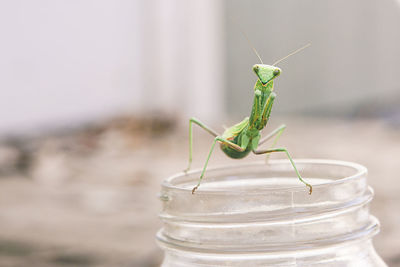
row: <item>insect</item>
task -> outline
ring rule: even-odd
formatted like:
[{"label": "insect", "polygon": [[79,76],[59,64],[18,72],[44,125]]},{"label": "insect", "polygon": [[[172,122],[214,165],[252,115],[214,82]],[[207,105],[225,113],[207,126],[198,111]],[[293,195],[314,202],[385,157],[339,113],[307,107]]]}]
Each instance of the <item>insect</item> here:
[{"label": "insect", "polygon": [[[274,87],[274,79],[281,74],[281,69],[275,66],[278,63],[290,56],[308,47],[311,44],[307,44],[291,53],[285,57],[279,60],[272,65],[263,64],[261,58],[255,49],[253,49],[257,56],[260,60],[262,64],[254,64],[253,70],[257,77],[257,80],[254,89],[254,99],[251,114],[240,122],[226,129],[222,135],[220,135],[209,127],[204,124],[196,118],[190,118],[189,123],[189,162],[188,167],[183,171],[186,172],[190,169],[192,161],[192,146],[193,140],[192,127],[193,123],[198,125],[213,136],[214,140],[203,168],[197,185],[192,190],[192,195],[197,190],[204,176],[210,158],[216,143],[220,143],[220,147],[227,156],[237,159],[244,158],[251,152],[258,155],[267,153],[267,157],[271,153],[278,152],[282,152],[286,154],[299,180],[307,186],[311,195],[313,186],[303,180],[292,158],[286,148],[274,148],[275,145],[286,126],[282,125],[263,138],[261,138],[260,131],[266,127],[276,95],[273,91]],[[271,149],[258,149],[258,147],[275,136]]]}]

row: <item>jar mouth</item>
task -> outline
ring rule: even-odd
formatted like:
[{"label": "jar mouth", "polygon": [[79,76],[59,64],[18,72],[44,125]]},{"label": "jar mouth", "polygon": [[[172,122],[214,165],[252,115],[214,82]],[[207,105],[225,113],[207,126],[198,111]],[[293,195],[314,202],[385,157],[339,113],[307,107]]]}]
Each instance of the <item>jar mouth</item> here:
[{"label": "jar mouth", "polygon": [[[306,190],[305,185],[299,181],[295,183],[285,181],[279,185],[276,183],[266,186],[255,185],[250,191],[248,187],[236,187],[233,189],[226,181],[217,185],[210,186],[208,182],[210,178],[214,180],[222,173],[225,173],[228,169],[231,173],[236,172],[245,172],[247,176],[250,171],[259,172],[260,167],[265,169],[265,175],[269,176],[273,175],[281,177],[284,172],[288,178],[297,178],[289,160],[269,160],[267,164],[265,161],[258,161],[251,163],[241,163],[208,168],[202,182],[202,184],[195,194],[207,195],[224,194],[265,194],[270,192],[285,191],[297,192]],[[312,166],[311,172],[319,171],[321,177],[313,179],[314,183],[311,182],[314,191],[340,184],[346,183],[367,175],[367,168],[362,165],[356,163],[338,160],[318,159],[295,159],[295,164],[304,180],[307,181],[307,173],[310,172],[309,167]],[[171,176],[164,180],[162,184],[162,188],[169,191],[181,191],[191,193],[192,188],[196,185],[201,173],[202,169],[196,169],[186,173],[182,172]],[[334,168],[334,173],[324,173],[325,169],[331,169]],[[230,176],[233,181],[236,177]]]},{"label": "jar mouth", "polygon": [[189,221],[193,222],[228,221],[232,222],[247,221],[269,221],[311,217],[316,214],[367,204],[372,199],[373,193],[372,189],[368,187],[366,179],[367,170],[364,166],[354,163],[342,161],[314,159],[295,160],[297,168],[305,180],[313,186],[313,193],[309,196],[307,187],[299,181],[289,161],[285,160],[273,160],[267,164],[263,162],[247,163],[211,168],[207,171],[201,185],[194,195],[190,192],[197,183],[200,175],[200,170],[175,175],[166,179],[162,185],[160,198],[163,203],[163,210],[160,214],[161,219],[166,220]]},{"label": "jar mouth", "polygon": [[192,188],[197,184],[201,170],[196,170],[186,173],[180,173],[168,178],[163,182],[160,197],[163,207],[160,216],[164,226],[158,237],[158,241],[172,245],[190,247],[195,250],[209,250],[216,249],[234,251],[262,251],[278,249],[286,250],[294,245],[304,247],[313,246],[317,243],[330,244],[371,236],[379,230],[378,222],[369,214],[368,205],[374,195],[366,180],[367,170],[364,166],[355,163],[335,160],[311,159],[295,160],[296,166],[305,181],[313,185],[313,193],[309,196],[307,187],[299,181],[289,160],[272,160],[268,162],[243,163],[208,169],[200,187],[195,194],[191,193]]}]

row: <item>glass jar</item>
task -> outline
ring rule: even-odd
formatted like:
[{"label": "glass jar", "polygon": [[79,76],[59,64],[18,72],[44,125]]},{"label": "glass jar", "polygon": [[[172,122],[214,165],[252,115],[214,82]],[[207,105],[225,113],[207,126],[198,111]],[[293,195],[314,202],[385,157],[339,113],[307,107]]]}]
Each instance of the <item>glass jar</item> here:
[{"label": "glass jar", "polygon": [[157,233],[157,242],[166,253],[161,267],[202,266],[362,266],[386,266],[373,247],[372,238],[379,230],[379,221],[369,213],[369,203],[373,197],[373,190],[366,184],[367,169],[360,165],[348,162],[327,160],[297,160],[296,165],[306,181],[313,185],[313,194],[309,195],[308,190],[297,178],[288,160],[271,160],[268,164],[261,162],[209,169],[201,185],[193,196],[191,192],[199,177],[201,171],[195,171],[170,177],[163,182],[160,197],[164,206],[160,215],[164,227]]}]

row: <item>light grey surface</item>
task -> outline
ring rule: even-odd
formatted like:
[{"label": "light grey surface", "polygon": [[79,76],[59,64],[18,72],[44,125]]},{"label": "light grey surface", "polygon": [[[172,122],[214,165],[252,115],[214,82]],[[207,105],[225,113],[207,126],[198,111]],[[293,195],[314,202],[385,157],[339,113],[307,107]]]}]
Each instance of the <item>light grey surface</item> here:
[{"label": "light grey surface", "polygon": [[[157,198],[161,181],[166,177],[182,170],[186,167],[188,154],[187,125],[166,135],[158,135],[142,126],[133,130],[128,121],[122,121],[118,127],[111,127],[101,131],[84,131],[62,137],[53,136],[38,141],[27,174],[3,174],[0,180],[0,261],[2,266],[24,266],[27,262],[42,266],[64,266],[66,261],[75,261],[77,266],[157,266],[162,254],[155,244],[154,236],[161,224],[157,215],[160,209],[160,204]],[[284,121],[288,127],[278,144],[286,146],[295,158],[320,158],[352,161],[365,165],[369,170],[368,183],[376,190],[370,211],[381,221],[381,232],[374,240],[376,249],[389,266],[400,266],[400,227],[400,197],[399,168],[400,132],[379,121],[312,120],[303,118],[285,119],[274,117],[266,133]],[[213,138],[196,127],[194,134],[194,168],[202,167]],[[210,160],[210,166],[236,163],[217,149]],[[260,160],[260,156],[252,155],[242,161],[250,162]],[[285,158],[277,154],[271,158]]]}]

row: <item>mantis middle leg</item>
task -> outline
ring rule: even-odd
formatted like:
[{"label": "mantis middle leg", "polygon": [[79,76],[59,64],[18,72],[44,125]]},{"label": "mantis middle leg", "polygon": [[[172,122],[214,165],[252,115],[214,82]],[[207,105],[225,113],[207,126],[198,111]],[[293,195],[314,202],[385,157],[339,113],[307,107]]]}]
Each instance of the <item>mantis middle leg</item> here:
[{"label": "mantis middle leg", "polygon": [[273,148],[275,149],[259,150],[253,150],[253,153],[256,154],[266,154],[276,152],[284,152],[287,156],[291,163],[296,173],[299,180],[306,185],[309,189],[309,194],[313,193],[312,192],[312,186],[303,180],[298,170],[297,169],[295,164],[292,158],[286,148]]},{"label": "mantis middle leg", "polygon": [[189,160],[188,167],[183,171],[185,172],[189,171],[191,166],[192,160],[192,142],[193,144],[192,124],[194,123],[196,124],[202,128],[215,137],[219,136],[218,135],[216,132],[195,118],[193,116],[189,121]]},{"label": "mantis middle leg", "polygon": [[[283,124],[263,138],[260,141],[258,145],[260,146],[261,145],[275,136],[275,138],[270,148],[271,150],[276,145],[281,135],[286,128],[286,125]],[[266,157],[266,161],[268,161],[270,153],[267,153]]]},{"label": "mantis middle leg", "polygon": [[273,142],[272,147],[275,146],[279,138],[283,132],[286,128],[286,125],[283,124],[277,128],[270,133],[266,136],[262,138],[259,142],[259,146],[263,144],[267,141],[271,139],[271,138],[275,136],[275,140]]},{"label": "mantis middle leg", "polygon": [[220,142],[224,144],[228,145],[234,149],[238,151],[243,152],[245,149],[236,144],[233,143],[225,139],[220,136],[217,136],[214,140],[213,142],[207,158],[204,166],[199,179],[198,183],[192,190],[192,194],[194,194],[194,193],[200,185],[201,182],[205,173],[208,163],[209,160],[214,149],[216,142]]}]

